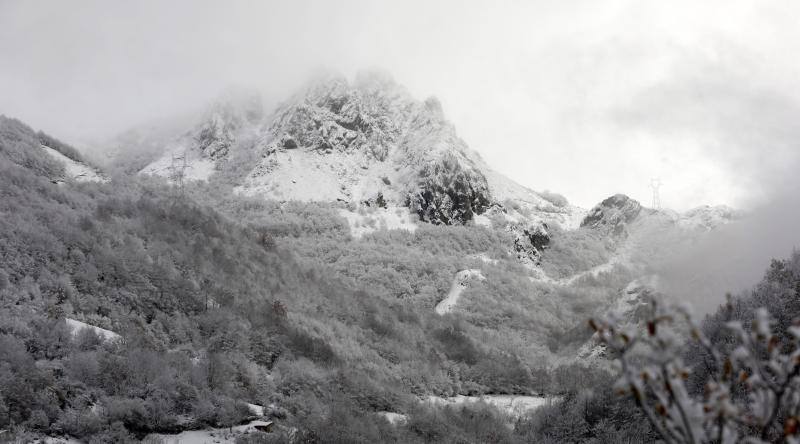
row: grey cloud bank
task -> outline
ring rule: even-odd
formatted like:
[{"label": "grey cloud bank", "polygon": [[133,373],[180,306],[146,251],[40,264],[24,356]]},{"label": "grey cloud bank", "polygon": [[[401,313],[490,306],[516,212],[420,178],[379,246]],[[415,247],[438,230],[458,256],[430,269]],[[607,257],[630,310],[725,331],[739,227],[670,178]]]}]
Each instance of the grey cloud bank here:
[{"label": "grey cloud bank", "polygon": [[28,2],[0,1],[0,111],[75,142],[101,141],[136,124],[198,109],[230,84],[253,85],[264,91],[269,105],[286,97],[318,69],[334,69],[350,75],[363,68],[382,67],[420,98],[436,94],[464,139],[500,171],[531,188],[556,190],[586,208],[613,193],[624,192],[648,205],[650,177],[661,177],[663,205],[681,210],[705,203],[751,208],[769,201],[779,191],[796,184],[798,95],[791,86],[800,70],[796,55],[800,39],[790,19],[800,8],[790,2],[767,3],[746,1],[646,3],[616,0],[599,2],[357,2],[51,2],[46,8]]}]

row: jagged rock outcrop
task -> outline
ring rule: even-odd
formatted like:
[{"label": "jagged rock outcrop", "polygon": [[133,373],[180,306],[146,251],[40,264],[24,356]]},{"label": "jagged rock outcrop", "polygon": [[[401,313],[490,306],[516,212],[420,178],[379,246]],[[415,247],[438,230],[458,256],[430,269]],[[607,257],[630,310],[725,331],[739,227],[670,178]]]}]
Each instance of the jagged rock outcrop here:
[{"label": "jagged rock outcrop", "polygon": [[479,174],[472,174],[463,168],[459,162],[450,155],[446,155],[438,162],[424,167],[420,174],[419,190],[409,196],[410,206],[419,216],[421,220],[437,224],[445,224],[460,223],[471,220],[475,214],[483,213],[490,205],[488,185],[485,178]]},{"label": "jagged rock outcrop", "polygon": [[518,260],[526,264],[537,265],[540,263],[542,252],[549,247],[551,239],[548,229],[547,224],[543,222],[525,227],[518,225],[511,226],[509,229],[514,237],[513,246]]},{"label": "jagged rock outcrop", "polygon": [[400,129],[388,107],[364,97],[364,91],[351,87],[344,78],[336,77],[316,84],[308,89],[307,93],[293,105],[282,109],[272,124],[270,130],[277,140],[271,149],[289,149],[302,148],[321,151],[325,153],[359,151],[380,161],[385,160],[391,147],[395,145],[400,135]]},{"label": "jagged rock outcrop", "polygon": [[[421,102],[415,100],[388,76],[381,73],[363,73],[352,83],[341,77],[328,77],[314,83],[301,93],[279,108],[264,140],[263,160],[245,180],[239,190],[247,194],[256,194],[267,189],[288,198],[307,200],[328,196],[332,199],[353,202],[372,202],[379,193],[387,206],[409,206],[422,220],[436,224],[462,224],[484,211],[492,200],[487,181],[472,158],[477,157],[455,133],[453,126],[445,120],[440,103],[434,97]],[[327,192],[311,196],[308,190],[321,186],[327,186]]]},{"label": "jagged rock outcrop", "polygon": [[221,159],[228,155],[231,147],[236,143],[238,134],[243,128],[257,124],[263,117],[263,108],[261,98],[257,93],[237,90],[229,90],[219,99],[212,106],[195,132],[194,140],[197,148],[203,156],[213,160]]},{"label": "jagged rock outcrop", "polygon": [[631,223],[638,217],[642,210],[641,203],[622,194],[617,194],[604,200],[590,211],[581,223],[581,227],[587,227],[593,229],[600,230],[616,236],[622,236],[626,234],[626,226]]}]

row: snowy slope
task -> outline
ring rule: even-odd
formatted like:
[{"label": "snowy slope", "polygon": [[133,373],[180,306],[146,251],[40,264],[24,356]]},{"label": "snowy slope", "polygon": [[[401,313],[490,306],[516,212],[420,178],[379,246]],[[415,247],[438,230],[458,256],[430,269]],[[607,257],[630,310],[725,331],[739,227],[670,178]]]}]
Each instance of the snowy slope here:
[{"label": "snowy slope", "polygon": [[92,330],[96,334],[105,341],[110,342],[117,341],[123,339],[120,335],[112,331],[87,324],[78,320],[67,318],[66,321],[67,325],[73,336],[76,336],[81,330],[86,329]]},{"label": "snowy slope", "polygon": [[[259,136],[260,126],[263,116],[261,98],[256,92],[238,89],[228,89],[205,112],[199,122],[183,133],[168,139],[163,144],[160,156],[140,170],[140,174],[166,177],[172,181],[182,176],[184,180],[207,181],[218,169],[220,163],[224,163],[240,144],[246,144],[252,139]],[[166,138],[163,134],[151,139],[145,134],[137,134],[136,140],[162,140]]]},{"label": "snowy slope", "polygon": [[485,177],[476,168],[475,155],[457,135],[452,125],[444,119],[439,102],[432,98],[422,102],[415,101],[405,89],[383,74],[370,73],[359,75],[352,84],[342,77],[324,78],[313,83],[278,109],[260,145],[261,161],[247,176],[236,192],[249,195],[269,195],[280,199],[319,200],[340,200],[357,203],[374,201],[379,198],[395,206],[410,206],[424,219],[436,223],[461,223],[471,219],[473,212],[482,212],[489,204],[489,192]]},{"label": "snowy slope", "polygon": [[56,150],[42,144],[41,147],[45,152],[56,160],[64,165],[65,171],[65,179],[80,182],[107,182],[108,178],[103,175],[100,171],[84,163],[73,160]]}]

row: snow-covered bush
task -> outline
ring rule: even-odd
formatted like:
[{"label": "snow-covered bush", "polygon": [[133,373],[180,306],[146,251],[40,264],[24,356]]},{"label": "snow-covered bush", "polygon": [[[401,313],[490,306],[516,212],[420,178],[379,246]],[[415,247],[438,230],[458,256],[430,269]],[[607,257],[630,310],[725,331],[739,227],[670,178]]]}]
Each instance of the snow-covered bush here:
[{"label": "snow-covered bush", "polygon": [[[620,327],[614,320],[590,321],[599,339],[618,360],[621,367],[621,375],[617,386],[620,392],[631,396],[655,430],[666,443],[737,442],[798,442],[800,406],[800,327],[793,325],[787,331],[788,344],[781,344],[781,333],[772,329],[773,320],[765,309],[759,309],[748,329],[739,321],[728,322],[726,327],[731,333],[732,347],[720,347],[705,335],[701,326],[693,320],[687,308],[675,308],[656,305],[653,315],[646,320],[646,328]],[[684,335],[686,328],[693,339],[709,356],[711,360],[688,363],[684,361]],[[707,365],[703,394],[693,394],[687,385],[693,366],[699,364]]]}]

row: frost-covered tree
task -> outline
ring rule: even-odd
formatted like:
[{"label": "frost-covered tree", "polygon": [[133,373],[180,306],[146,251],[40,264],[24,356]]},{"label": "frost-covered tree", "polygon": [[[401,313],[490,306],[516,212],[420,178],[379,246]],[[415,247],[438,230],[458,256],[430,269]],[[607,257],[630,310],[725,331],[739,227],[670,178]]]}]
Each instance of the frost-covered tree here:
[{"label": "frost-covered tree", "polygon": [[[646,328],[622,327],[613,320],[591,321],[599,339],[617,359],[621,367],[621,375],[617,386],[620,392],[631,396],[657,433],[667,443],[799,442],[800,388],[800,325],[789,326],[785,335],[773,329],[774,322],[765,309],[757,310],[754,319],[747,326],[737,320],[725,323],[733,343],[723,348],[709,340],[700,325],[693,320],[688,309],[658,306],[645,324]],[[693,394],[686,384],[697,362],[685,362],[685,336],[687,332],[710,359],[710,365],[704,365],[706,376],[702,394]]]}]

